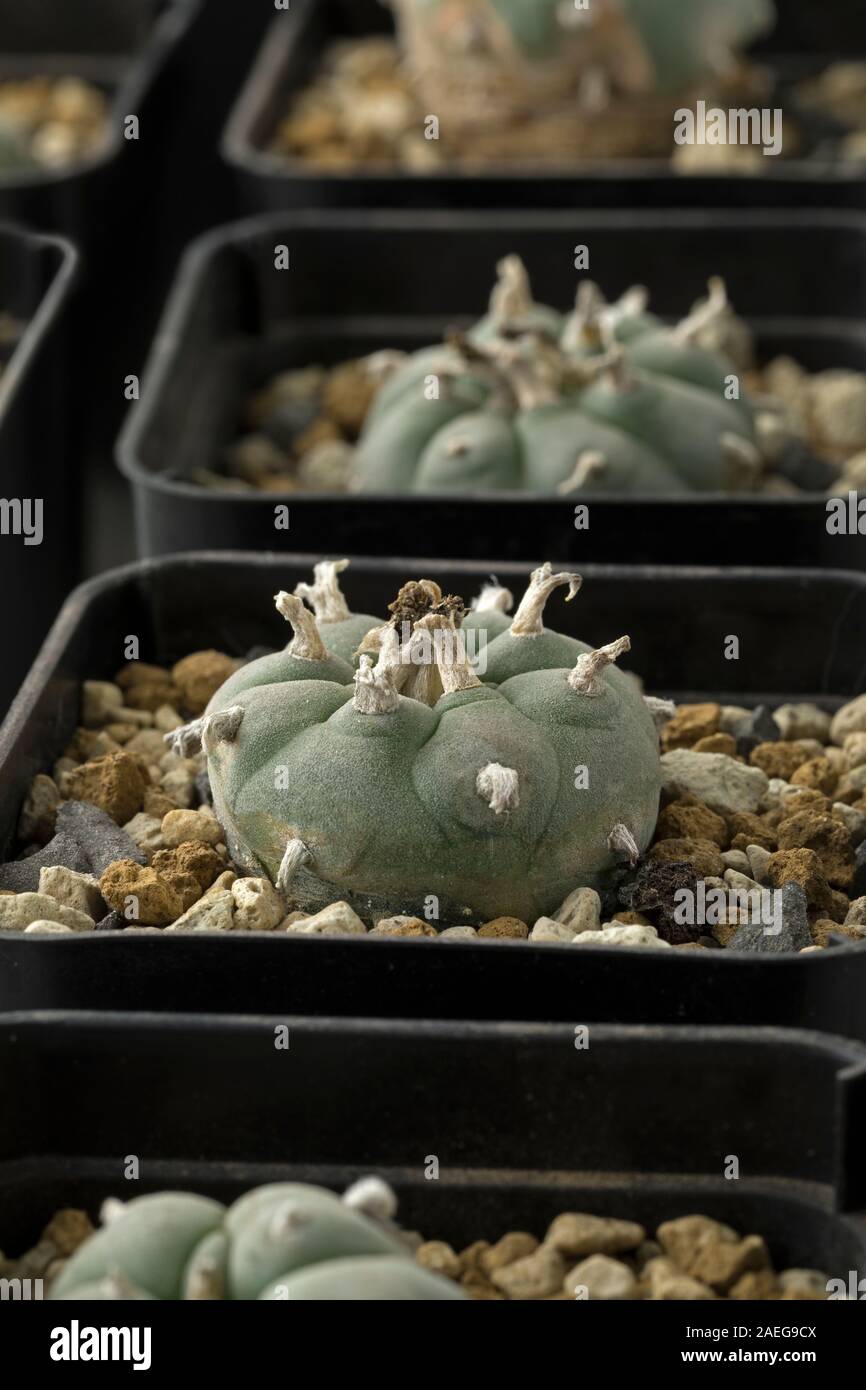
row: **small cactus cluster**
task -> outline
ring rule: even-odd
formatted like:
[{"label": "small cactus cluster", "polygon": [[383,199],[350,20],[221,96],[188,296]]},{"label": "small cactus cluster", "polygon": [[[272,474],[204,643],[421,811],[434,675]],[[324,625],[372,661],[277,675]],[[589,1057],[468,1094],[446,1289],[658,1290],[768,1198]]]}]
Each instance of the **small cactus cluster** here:
[{"label": "small cactus cluster", "polygon": [[535,114],[548,105],[570,99],[593,113],[615,101],[615,92],[650,93],[677,91],[727,72],[743,46],[773,25],[774,11],[770,0],[594,0],[588,5],[572,0],[390,0],[398,20],[402,43],[421,95],[433,111],[446,114],[465,128],[489,126]]},{"label": "small cactus cluster", "polygon": [[325,1188],[297,1183],[277,1183],[252,1190],[227,1208],[216,1200],[185,1192],[167,1192],[139,1197],[127,1203],[112,1200],[103,1204],[101,1228],[81,1245],[64,1266],[50,1293],[55,1300],[263,1300],[340,1301],[464,1299],[466,1295],[452,1282],[418,1265],[404,1236],[393,1222],[397,1199],[385,1183],[373,1178],[360,1180],[340,1198]]},{"label": "small cactus cluster", "polygon": [[740,366],[748,357],[748,330],[732,313],[722,280],[711,280],[708,297],[673,328],[647,311],[647,293],[637,286],[609,305],[592,282],[581,282],[574,311],[566,316],[534,301],[525,267],[512,255],[501,262],[488,314],[466,334],[453,335],[446,344],[413,353],[392,368],[368,415],[354,464],[356,490],[371,493],[510,491],[578,497],[591,493],[658,495],[755,490],[763,478],[762,438],[754,407],[740,390]]},{"label": "small cactus cluster", "polygon": [[180,752],[204,747],[215,808],[234,861],[254,874],[264,874],[299,906],[311,912],[340,898],[366,916],[406,914],[457,921],[511,913],[531,921],[549,912],[576,886],[598,886],[624,858],[634,863],[651,840],[659,810],[660,764],[655,720],[634,679],[614,664],[631,645],[627,636],[597,650],[543,625],[545,602],[562,585],[573,598],[581,583],[579,575],[538,568],[512,619],[510,593],[488,585],[471,611],[429,579],[405,584],[391,607],[391,620],[350,613],[337,582],[345,561],[318,564],[314,583],[276,596],[276,606],[295,632],[285,650],[245,664],[217,691],[201,719],[168,736]]}]

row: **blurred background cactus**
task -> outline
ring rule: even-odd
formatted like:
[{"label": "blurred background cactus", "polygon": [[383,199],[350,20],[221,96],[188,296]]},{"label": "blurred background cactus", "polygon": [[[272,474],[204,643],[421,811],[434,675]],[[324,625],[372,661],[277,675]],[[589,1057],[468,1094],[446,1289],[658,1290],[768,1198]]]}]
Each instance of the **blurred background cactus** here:
[{"label": "blurred background cactus", "polygon": [[736,68],[736,55],[750,41],[773,24],[774,11],[768,0],[618,0],[443,0],[390,0],[398,21],[401,42],[420,99],[454,131],[455,125],[476,133],[559,112],[573,123],[569,147],[580,138],[580,112],[591,122],[601,114],[616,115],[616,95],[632,94],[646,116],[648,100],[661,95],[665,120],[670,120],[670,94],[701,84],[725,83]]},{"label": "blurred background cactus", "polygon": [[638,286],[610,305],[592,282],[581,282],[572,314],[564,315],[534,301],[524,266],[515,256],[501,262],[488,313],[474,328],[439,347],[414,353],[392,368],[369,413],[354,464],[355,486],[365,492],[421,492],[520,491],[567,496],[601,492],[653,495],[757,490],[762,480],[763,465],[756,414],[739,379],[751,367],[752,345],[748,328],[732,313],[722,281],[711,281],[707,297],[673,328],[647,311],[648,294]]},{"label": "blurred background cactus", "polygon": [[53,1299],[99,1301],[126,1300],[402,1300],[464,1299],[466,1295],[453,1283],[425,1269],[414,1261],[410,1244],[393,1221],[397,1201],[389,1187],[378,1179],[363,1179],[340,1197],[324,1188],[295,1183],[272,1184],[249,1192],[228,1208],[208,1198],[185,1192],[167,1192],[139,1197],[128,1203],[112,1200],[103,1204],[101,1229],[82,1244],[64,1266],[50,1293]]}]

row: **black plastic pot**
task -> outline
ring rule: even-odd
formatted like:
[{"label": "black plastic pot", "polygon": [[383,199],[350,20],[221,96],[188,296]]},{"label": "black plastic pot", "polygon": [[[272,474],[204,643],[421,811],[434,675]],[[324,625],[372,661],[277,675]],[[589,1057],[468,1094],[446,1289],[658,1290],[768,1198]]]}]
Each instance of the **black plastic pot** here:
[{"label": "black plastic pot", "polygon": [[[775,958],[729,952],[626,951],[504,943],[444,943],[374,939],[325,940],[228,934],[223,937],[92,935],[48,939],[0,935],[0,1010],[62,1008],[254,1013],[278,1012],[408,1018],[425,1017],[685,1023],[758,1023],[806,1027],[866,1040],[866,948],[856,946]],[[587,568],[579,601],[557,609],[557,626],[598,645],[620,630],[626,613],[633,640],[632,665],[653,693],[700,699],[724,694],[740,703],[814,698],[830,709],[866,687],[866,576],[794,572]],[[80,680],[113,676],[129,633],[140,636],[142,659],[163,662],[209,646],[235,653],[284,642],[284,623],[274,614],[272,594],[308,575],[313,557],[188,555],[130,566],[82,587],[70,598],[0,733],[0,844],[10,852],[20,803],[33,776],[59,756],[77,722]],[[354,561],[343,586],[358,611],[380,612],[401,583],[420,569],[416,560]],[[482,563],[425,563],[422,570],[449,592],[474,593],[490,570]],[[495,567],[501,582],[520,592],[526,568],[502,562]],[[722,638],[732,632],[740,636],[742,661],[725,661]]]},{"label": "black plastic pot", "polygon": [[[668,160],[657,159],[580,162],[560,171],[449,172],[426,175],[374,170],[328,173],[269,154],[267,146],[291,99],[314,75],[326,47],[338,39],[392,30],[389,15],[376,0],[295,0],[289,13],[274,20],[227,125],[222,152],[235,171],[244,205],[251,213],[302,206],[387,207],[568,207],[790,207],[864,206],[864,183],[859,166],[798,159],[767,159],[767,175],[704,175],[688,177],[672,174]],[[802,53],[809,54],[808,70],[814,70],[816,56],[852,55],[866,50],[866,27],[861,14],[846,6],[834,15],[826,5],[818,16],[808,0],[784,0],[780,28],[760,49],[761,57],[782,72],[803,70]],[[795,61],[785,61],[789,50]]]},{"label": "black plastic pot", "polygon": [[[807,1033],[778,1030],[590,1027],[587,1047],[576,1052],[573,1025],[452,1024],[279,1016],[247,1018],[49,1013],[0,1019],[0,1246],[8,1253],[24,1250],[59,1205],[80,1206],[96,1216],[101,1200],[171,1187],[232,1199],[257,1183],[304,1179],[340,1188],[373,1171],[393,1184],[403,1225],[460,1247],[516,1229],[542,1234],[552,1218],[566,1209],[629,1217],[649,1225],[698,1211],[765,1237],[777,1265],[819,1267],[835,1278],[866,1267],[866,1130],[863,1125],[866,1055],[861,1047]],[[125,1154],[138,1157],[139,1180],[124,1179]],[[274,1048],[274,1029],[289,1026],[289,1050]],[[737,1181],[722,1176],[732,1155],[740,1161]],[[440,1161],[438,1181],[424,1177],[432,1155]]]},{"label": "black plastic pot", "polygon": [[[253,219],[197,240],[184,261],[151,354],[139,402],[133,407],[118,446],[118,463],[133,487],[140,552],[150,556],[197,548],[328,549],[338,520],[343,544],[366,554],[473,555],[525,558],[544,552],[586,561],[704,563],[713,544],[727,564],[796,564],[866,569],[866,536],[828,534],[825,498],[807,494],[791,499],[697,495],[683,499],[593,498],[589,529],[575,530],[575,501],[502,493],[386,497],[212,492],[188,481],[195,468],[217,465],[223,448],[235,437],[245,394],[278,369],[317,361],[334,362],[382,347],[416,347],[436,341],[454,323],[484,311],[498,258],[513,251],[525,257],[539,299],[566,307],[575,295],[574,246],[588,245],[592,275],[610,295],[637,281],[651,286],[654,307],[663,314],[685,313],[712,273],[726,276],[735,306],[753,322],[765,353],[791,352],[809,366],[866,367],[866,219],[855,213],[739,213],[715,212],[427,214],[325,212]],[[274,529],[275,505],[290,505],[290,529]],[[288,245],[291,270],[275,270],[273,249]]]},{"label": "black plastic pot", "polygon": [[[82,77],[104,90],[109,100],[108,137],[96,152],[59,169],[16,170],[0,175],[0,216],[71,237],[82,252],[82,278],[75,308],[77,342],[67,368],[75,404],[74,434],[92,469],[99,458],[106,461],[125,406],[124,377],[139,370],[152,326],[153,307],[168,280],[175,255],[167,219],[152,215],[160,202],[178,90],[182,89],[184,59],[180,46],[203,0],[28,0],[0,0],[0,81],[40,75]],[[139,119],[139,139],[125,138],[126,117]]]},{"label": "black plastic pot", "polygon": [[[61,238],[37,235],[8,224],[0,224],[0,308],[22,324],[24,330],[0,376],[0,489],[4,509],[0,523],[0,591],[4,596],[5,651],[0,670],[0,709],[6,710],[77,574],[79,529],[77,519],[79,512],[74,462],[69,445],[69,403],[65,371],[70,291],[77,275],[78,257],[72,246]],[[27,501],[42,502],[42,541],[31,527],[37,516],[14,510]],[[25,543],[28,528],[32,543]]]},{"label": "black plastic pot", "polygon": [[[134,198],[136,184],[142,183],[142,162],[147,168],[160,151],[157,133],[148,129],[151,94],[168,64],[172,49],[198,9],[201,0],[63,0],[62,4],[39,0],[23,5],[16,0],[0,0],[0,80],[42,75],[79,76],[102,88],[110,97],[109,136],[98,153],[58,170],[15,171],[0,177],[0,213],[42,228],[64,232],[87,248],[103,233],[109,199],[118,194],[117,174],[122,163],[129,174],[124,191]],[[142,127],[139,141],[124,138],[124,118],[138,114]],[[117,208],[114,229],[130,210]]]}]

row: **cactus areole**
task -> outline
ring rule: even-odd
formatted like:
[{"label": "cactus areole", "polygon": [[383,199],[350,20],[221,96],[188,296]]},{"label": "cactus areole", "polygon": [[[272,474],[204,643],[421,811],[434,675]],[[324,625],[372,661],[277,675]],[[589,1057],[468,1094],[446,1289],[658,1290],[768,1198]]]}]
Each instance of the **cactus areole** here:
[{"label": "cactus areole", "polygon": [[573,312],[565,316],[534,301],[525,267],[515,255],[502,260],[487,315],[466,334],[453,335],[445,344],[412,353],[394,367],[369,412],[354,463],[353,487],[364,493],[458,493],[501,491],[580,498],[589,494],[665,495],[754,491],[762,482],[762,444],[754,408],[739,385],[751,344],[746,326],[733,315],[722,280],[711,280],[707,298],[673,328],[647,311],[647,292],[637,286],[609,305],[592,282],[580,282]]},{"label": "cactus areole", "polygon": [[426,579],[404,585],[391,609],[391,622],[377,620],[366,636],[354,639],[361,657],[356,669],[326,646],[328,633],[343,638],[354,621],[346,609],[335,628],[323,618],[322,593],[333,607],[337,566],[324,561],[306,595],[318,593],[319,619],[297,594],[278,594],[276,604],[295,632],[286,650],[242,666],[217,692],[202,719],[171,736],[180,750],[204,746],[215,807],[234,860],[254,874],[264,873],[299,906],[312,911],[341,898],[366,915],[409,914],[450,923],[513,913],[529,921],[550,912],[578,885],[601,885],[618,862],[636,861],[654,832],[661,788],[656,725],[635,681],[613,664],[630,646],[627,636],[599,650],[543,626],[545,602],[562,585],[572,599],[582,582],[576,574],[536,570],[510,624],[507,591],[488,585],[462,629],[463,603]]}]

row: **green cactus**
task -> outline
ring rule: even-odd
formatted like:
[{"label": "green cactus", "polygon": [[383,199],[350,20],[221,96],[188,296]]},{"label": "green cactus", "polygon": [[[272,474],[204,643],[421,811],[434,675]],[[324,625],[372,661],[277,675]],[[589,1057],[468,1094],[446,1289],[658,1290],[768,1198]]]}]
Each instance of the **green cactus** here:
[{"label": "green cactus", "polygon": [[355,460],[355,485],[363,493],[514,491],[575,496],[599,492],[655,495],[751,490],[760,483],[762,464],[753,407],[732,384],[739,367],[729,354],[741,349],[745,327],[732,315],[722,281],[711,280],[708,298],[672,329],[646,311],[646,293],[636,288],[609,306],[592,283],[581,283],[574,312],[564,317],[534,302],[525,269],[515,256],[502,261],[488,314],[466,335],[407,357],[392,373],[370,411]]},{"label": "green cactus", "polygon": [[103,1226],[72,1255],[54,1284],[50,1297],[59,1300],[155,1299],[160,1300],[353,1299],[442,1299],[466,1297],[455,1285],[417,1266],[404,1239],[390,1218],[397,1205],[391,1190],[375,1178],[356,1183],[341,1199],[327,1189],[296,1183],[272,1184],[247,1193],[227,1209],[220,1203],[190,1193],[168,1192],[136,1198],[129,1203],[109,1202],[103,1209]]},{"label": "green cactus", "polygon": [[775,12],[770,0],[613,0],[581,6],[574,0],[389,0],[397,16],[402,43],[423,96],[454,125],[481,126],[526,115],[535,116],[571,100],[576,113],[598,109],[599,100],[615,109],[615,91],[655,94],[681,90],[716,77],[732,66],[737,52],[774,24]]},{"label": "green cactus", "polygon": [[[575,886],[600,884],[623,854],[634,860],[650,841],[658,810],[660,775],[656,728],[631,677],[611,665],[629,646],[628,637],[596,652],[582,643],[543,628],[543,610],[551,591],[565,583],[574,596],[580,576],[554,573],[548,564],[535,572],[513,620],[507,620],[508,592],[489,584],[460,632],[464,604],[429,581],[406,584],[391,607],[391,622],[379,620],[358,646],[365,652],[352,680],[328,651],[315,618],[296,595],[278,594],[277,605],[296,631],[286,652],[245,665],[216,693],[202,719],[168,737],[181,750],[204,746],[214,802],[234,860],[256,874],[265,873],[300,905],[313,910],[342,898],[364,915],[423,914],[433,894],[447,920],[515,914],[531,921],[550,912]],[[466,645],[475,646],[482,680],[470,664]],[[589,787],[576,788],[576,769],[586,767]]]}]

